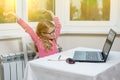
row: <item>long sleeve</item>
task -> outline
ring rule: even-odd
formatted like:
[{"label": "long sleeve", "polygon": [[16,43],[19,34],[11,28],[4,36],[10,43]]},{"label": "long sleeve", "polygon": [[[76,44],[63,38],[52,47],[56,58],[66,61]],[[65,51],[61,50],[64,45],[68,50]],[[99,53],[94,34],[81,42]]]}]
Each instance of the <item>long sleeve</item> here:
[{"label": "long sleeve", "polygon": [[[34,42],[38,49],[39,57],[40,58],[54,54],[58,52],[56,45],[57,44],[53,41],[52,40],[53,48],[54,49],[47,51],[46,52],[41,41],[38,36],[33,30],[30,26],[21,19],[20,19],[17,21],[20,26],[29,34]],[[56,35],[58,36],[60,31],[59,31],[61,26],[58,24],[58,20],[56,19],[55,18],[56,28]]]},{"label": "long sleeve", "polygon": [[22,28],[28,33],[29,33],[29,34],[35,43],[37,43],[37,42],[39,39],[37,35],[30,26],[21,19],[20,19],[17,21],[19,25],[21,25]]},{"label": "long sleeve", "polygon": [[20,19],[16,22],[29,34],[37,47],[38,49],[39,54],[41,52],[39,51],[43,48],[42,47],[41,45],[42,45],[41,41],[40,41],[38,36],[33,30],[30,26],[21,19]]},{"label": "long sleeve", "polygon": [[59,21],[58,17],[54,17],[54,19],[53,19],[55,23],[56,29],[55,33],[56,37],[56,39],[57,39],[60,33],[61,27],[61,25]]}]

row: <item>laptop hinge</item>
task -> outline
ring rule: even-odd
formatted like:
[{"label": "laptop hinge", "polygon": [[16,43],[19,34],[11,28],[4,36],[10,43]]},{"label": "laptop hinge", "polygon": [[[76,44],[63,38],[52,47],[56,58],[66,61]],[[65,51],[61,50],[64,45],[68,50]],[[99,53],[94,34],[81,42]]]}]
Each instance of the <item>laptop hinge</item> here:
[{"label": "laptop hinge", "polygon": [[105,56],[103,52],[102,53],[102,60],[105,60]]}]

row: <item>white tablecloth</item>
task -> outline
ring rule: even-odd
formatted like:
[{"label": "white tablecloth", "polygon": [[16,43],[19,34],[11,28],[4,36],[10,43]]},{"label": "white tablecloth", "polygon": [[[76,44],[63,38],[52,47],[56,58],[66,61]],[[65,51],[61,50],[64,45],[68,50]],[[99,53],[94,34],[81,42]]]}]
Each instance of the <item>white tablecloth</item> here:
[{"label": "white tablecloth", "polygon": [[85,51],[84,50],[94,51],[97,49],[83,48],[80,47],[78,48],[73,49],[60,53],[47,57],[31,61],[27,63],[27,66],[25,70],[25,75],[24,80],[120,80],[120,52],[111,51],[109,54],[108,58],[106,63],[90,63],[78,62],[74,64],[69,64],[64,61],[48,61],[48,59],[58,60],[56,59],[58,58],[60,54],[61,55],[61,59],[65,59],[69,57],[73,57],[73,54],[75,50],[81,50]]}]

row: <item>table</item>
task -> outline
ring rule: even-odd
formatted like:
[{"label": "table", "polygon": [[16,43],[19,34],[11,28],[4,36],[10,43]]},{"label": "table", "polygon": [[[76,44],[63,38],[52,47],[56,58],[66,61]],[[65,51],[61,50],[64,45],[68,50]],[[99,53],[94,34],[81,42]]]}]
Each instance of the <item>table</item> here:
[{"label": "table", "polygon": [[120,80],[120,52],[112,51],[110,51],[108,58],[106,63],[92,63],[78,62],[74,64],[69,64],[64,61],[48,61],[48,59],[50,59],[57,60],[60,55],[61,55],[61,59],[65,59],[69,57],[72,58],[75,50],[79,50],[86,51],[86,50],[93,51],[100,51],[99,49],[95,49],[87,48],[77,47],[79,48],[76,48],[66,51],[56,54],[43,58],[38,59],[28,62],[25,71],[25,75],[24,80]]}]

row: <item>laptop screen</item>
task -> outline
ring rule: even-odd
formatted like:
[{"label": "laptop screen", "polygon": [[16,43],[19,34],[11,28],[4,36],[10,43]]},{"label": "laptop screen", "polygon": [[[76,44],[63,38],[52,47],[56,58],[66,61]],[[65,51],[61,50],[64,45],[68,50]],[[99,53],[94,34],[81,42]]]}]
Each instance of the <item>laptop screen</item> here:
[{"label": "laptop screen", "polygon": [[106,58],[107,58],[109,52],[111,48],[116,35],[116,32],[111,29],[109,32],[108,36],[105,43],[102,51],[105,59]]}]

